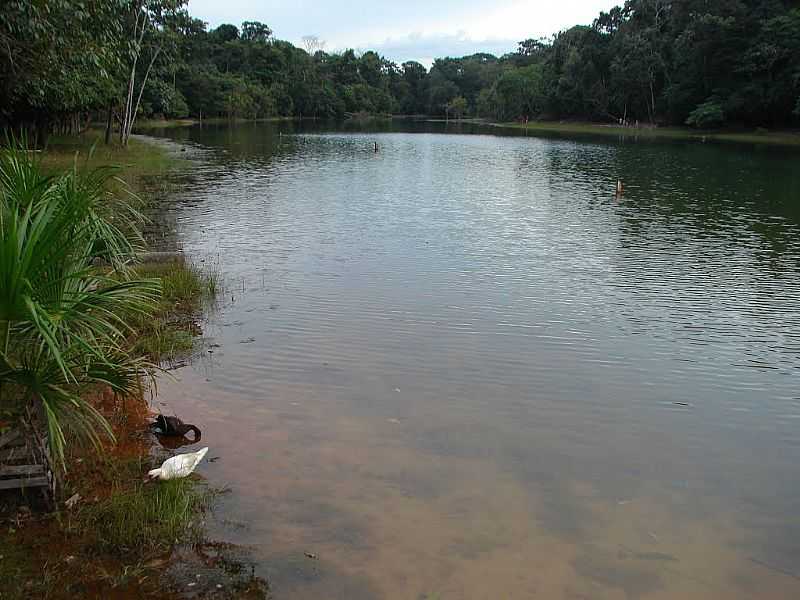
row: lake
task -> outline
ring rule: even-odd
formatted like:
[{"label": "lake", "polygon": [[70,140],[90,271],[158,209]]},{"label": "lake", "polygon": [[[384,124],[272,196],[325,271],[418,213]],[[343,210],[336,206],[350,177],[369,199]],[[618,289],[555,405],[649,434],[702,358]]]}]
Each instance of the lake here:
[{"label": "lake", "polygon": [[625,139],[508,136],[467,126],[382,124],[368,129],[266,124],[166,129],[155,134],[187,145],[192,168],[173,177],[159,207],[158,222],[194,260],[220,269],[226,282],[194,362],[160,381],[156,407],[199,425],[212,459],[199,469],[211,484],[231,488],[219,501],[212,537],[248,547],[276,599],[727,599],[800,598],[800,153],[791,149]]}]

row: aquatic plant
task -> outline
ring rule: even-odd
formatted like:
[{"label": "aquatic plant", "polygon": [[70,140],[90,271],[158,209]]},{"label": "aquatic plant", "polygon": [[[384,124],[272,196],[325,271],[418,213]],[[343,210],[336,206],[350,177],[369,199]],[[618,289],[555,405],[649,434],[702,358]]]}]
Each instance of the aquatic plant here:
[{"label": "aquatic plant", "polygon": [[29,424],[42,423],[46,431],[51,461],[63,468],[67,435],[98,444],[103,437],[114,438],[106,419],[81,394],[93,386],[104,385],[125,396],[139,387],[141,375],[149,373],[149,365],[141,359],[130,356],[123,347],[132,319],[150,314],[161,294],[156,280],[134,279],[129,266],[141,245],[141,215],[134,195],[111,194],[108,183],[116,174],[111,168],[81,171],[77,167],[57,176],[46,176],[31,153],[17,145],[0,151],[0,404],[6,409],[12,404]]}]

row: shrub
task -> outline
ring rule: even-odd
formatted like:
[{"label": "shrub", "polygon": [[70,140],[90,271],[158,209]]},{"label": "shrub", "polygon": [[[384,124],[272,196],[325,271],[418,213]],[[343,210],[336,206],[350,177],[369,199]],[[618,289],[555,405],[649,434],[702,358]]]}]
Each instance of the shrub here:
[{"label": "shrub", "polygon": [[699,128],[711,128],[721,126],[725,121],[725,116],[722,106],[717,102],[713,100],[708,100],[695,108],[688,116],[685,122],[687,125]]},{"label": "shrub", "polygon": [[[124,396],[138,388],[141,374],[149,372],[145,363],[128,355],[123,346],[132,319],[151,313],[161,292],[156,281],[133,279],[127,265],[139,249],[141,216],[134,203],[112,195],[107,184],[114,171],[105,169],[82,173],[75,168],[59,176],[44,176],[39,165],[23,147],[0,150],[0,379],[2,408],[13,402],[31,426],[41,423],[47,432],[51,462],[63,467],[67,431],[97,444],[103,436],[114,437],[104,417],[81,396],[91,386],[103,385]],[[95,266],[98,262],[110,264],[110,268]]]}]

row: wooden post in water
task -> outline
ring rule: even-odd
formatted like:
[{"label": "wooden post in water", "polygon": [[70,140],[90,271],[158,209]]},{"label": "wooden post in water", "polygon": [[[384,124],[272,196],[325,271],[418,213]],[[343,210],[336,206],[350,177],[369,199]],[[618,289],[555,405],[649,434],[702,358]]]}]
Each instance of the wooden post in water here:
[{"label": "wooden post in water", "polygon": [[616,193],[617,197],[619,197],[623,195],[624,187],[622,182],[618,179],[617,185],[616,188]]},{"label": "wooden post in water", "polygon": [[374,152],[377,153],[379,152],[379,148],[376,140],[374,143]]}]

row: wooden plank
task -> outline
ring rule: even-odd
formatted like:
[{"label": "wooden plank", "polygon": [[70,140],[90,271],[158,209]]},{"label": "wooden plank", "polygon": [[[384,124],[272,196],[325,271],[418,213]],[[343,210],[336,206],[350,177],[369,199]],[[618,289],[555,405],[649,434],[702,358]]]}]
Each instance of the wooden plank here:
[{"label": "wooden plank", "polygon": [[22,479],[0,480],[0,490],[7,489],[27,488],[38,487],[46,487],[50,485],[47,477],[32,477],[34,478]]},{"label": "wooden plank", "polygon": [[33,464],[35,465],[28,465],[6,466],[0,467],[0,477],[5,477],[21,475],[39,475],[44,474],[44,469],[43,465]]},{"label": "wooden plank", "polygon": [[5,463],[14,461],[18,462],[22,460],[28,460],[28,462],[34,462],[32,454],[27,447],[15,447],[13,448],[8,448],[0,451],[0,465]]},{"label": "wooden plank", "polygon": [[13,429],[0,436],[0,447],[2,447],[17,439],[20,435],[19,430]]}]

